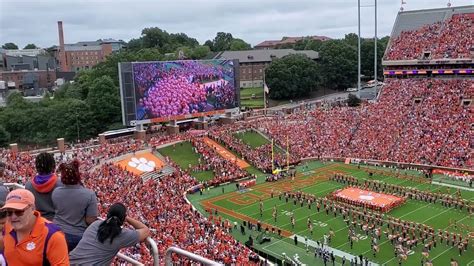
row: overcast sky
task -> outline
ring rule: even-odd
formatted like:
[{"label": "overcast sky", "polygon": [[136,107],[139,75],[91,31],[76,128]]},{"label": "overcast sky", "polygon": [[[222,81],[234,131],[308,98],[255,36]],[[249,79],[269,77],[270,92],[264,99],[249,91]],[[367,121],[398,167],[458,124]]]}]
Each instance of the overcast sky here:
[{"label": "overcast sky", "polygon": [[[62,19],[64,27],[65,42],[70,43],[108,38],[127,40],[139,37],[144,27],[158,27],[171,33],[182,32],[197,39],[201,44],[209,39],[213,39],[217,31],[231,32],[234,37],[241,38],[254,45],[268,39],[280,39],[284,36],[297,36],[322,35],[334,38],[342,38],[344,34],[357,31],[357,0],[150,0],[0,0],[0,43],[15,42],[21,49],[28,43],[33,43],[43,48],[58,44],[57,21]],[[389,35],[400,7],[400,0],[378,0],[378,36]],[[362,7],[361,12],[362,37],[374,37],[374,7]],[[411,10],[446,7],[448,0],[406,0],[405,10]],[[452,6],[473,5],[474,0],[451,0]],[[372,6],[375,0],[361,0],[361,6]]]}]

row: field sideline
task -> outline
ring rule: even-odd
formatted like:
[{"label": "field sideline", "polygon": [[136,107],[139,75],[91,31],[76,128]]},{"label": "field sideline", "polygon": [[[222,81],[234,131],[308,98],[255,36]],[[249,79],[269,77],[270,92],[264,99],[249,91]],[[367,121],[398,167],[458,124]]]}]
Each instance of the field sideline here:
[{"label": "field sideline", "polygon": [[[314,167],[307,172],[303,172],[295,181],[287,180],[274,183],[264,183],[256,186],[246,193],[230,192],[219,195],[220,189],[202,197],[191,195],[190,199],[196,204],[202,204],[199,209],[208,208],[218,209],[220,215],[233,221],[240,222],[244,220],[259,220],[263,223],[263,227],[270,227],[280,228],[284,237],[280,238],[274,234],[271,242],[261,245],[255,244],[256,248],[266,251],[278,257],[284,252],[291,256],[297,252],[301,261],[310,265],[321,263],[313,257],[311,247],[307,254],[303,242],[295,246],[292,239],[287,237],[294,234],[307,237],[311,240],[321,240],[324,234],[331,229],[336,233],[330,246],[354,255],[362,254],[370,260],[381,265],[398,265],[398,259],[394,258],[392,244],[383,236],[379,244],[380,250],[374,259],[370,247],[370,240],[359,231],[360,239],[351,250],[347,238],[348,232],[347,227],[341,216],[326,215],[323,211],[318,213],[314,208],[310,210],[307,206],[293,205],[292,200],[288,203],[278,199],[278,191],[285,190],[300,191],[322,197],[344,186],[342,184],[326,179],[336,170],[360,178],[367,178],[367,174],[357,167],[336,163],[325,164],[319,163],[313,163]],[[415,200],[408,200],[405,204],[391,211],[388,215],[411,221],[427,224],[435,228],[457,232],[467,235],[466,229],[462,225],[473,229],[474,225],[472,216],[467,215],[467,212],[444,207],[439,204],[430,204]],[[462,265],[474,265],[474,253],[471,247],[462,256],[458,256],[458,249],[439,244],[429,253],[434,265],[448,265],[451,257],[456,259]],[[377,174],[373,178],[387,183],[424,190],[448,192],[448,188],[391,177],[389,172],[385,175]],[[421,259],[421,245],[418,245],[413,254],[402,265],[420,265]],[[474,200],[474,192],[462,191],[462,198]],[[306,225],[309,217],[315,227],[312,237]],[[273,221],[272,210],[275,205],[278,211],[277,223]],[[291,212],[295,214],[296,226],[292,229],[290,221]],[[263,217],[259,213],[259,199],[263,200],[264,207]],[[239,232],[234,232],[234,236],[243,241],[249,236],[238,236]],[[273,186],[275,196],[271,199],[270,192]],[[235,190],[235,186],[229,186],[225,191]],[[456,228],[450,221],[457,220]],[[450,189],[450,193],[455,193],[455,189]]]}]

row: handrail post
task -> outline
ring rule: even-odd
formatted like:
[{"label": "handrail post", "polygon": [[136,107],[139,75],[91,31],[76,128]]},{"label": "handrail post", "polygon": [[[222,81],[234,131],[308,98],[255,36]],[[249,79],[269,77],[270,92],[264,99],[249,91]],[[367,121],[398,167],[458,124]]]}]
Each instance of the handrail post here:
[{"label": "handrail post", "polygon": [[156,243],[152,238],[148,237],[147,236],[146,242],[149,246],[149,249],[151,254],[153,258],[153,265],[155,266],[159,266],[159,257],[158,248]]},{"label": "handrail post", "polygon": [[173,265],[171,256],[173,252],[174,253],[184,256],[194,261],[200,262],[201,264],[206,265],[224,265],[208,259],[201,256],[182,249],[177,247],[172,246],[167,249],[165,256],[165,265],[167,266],[171,266]]}]

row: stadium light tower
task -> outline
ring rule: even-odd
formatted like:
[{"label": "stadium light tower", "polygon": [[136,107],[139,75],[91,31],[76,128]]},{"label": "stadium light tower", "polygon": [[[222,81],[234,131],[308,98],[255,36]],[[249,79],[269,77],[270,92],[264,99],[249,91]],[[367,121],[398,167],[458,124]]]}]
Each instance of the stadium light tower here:
[{"label": "stadium light tower", "polygon": [[[360,0],[358,0],[358,82],[357,89],[360,90],[361,88],[361,38],[360,13],[361,3],[360,5]],[[376,85],[377,83],[377,64],[378,60],[377,55],[377,0],[373,0],[375,1],[374,5],[365,5],[362,7],[374,7],[375,15],[375,27],[374,46],[374,81]],[[402,0],[402,4],[404,3],[403,0]]]},{"label": "stadium light tower", "polygon": [[361,88],[361,48],[360,25],[360,0],[358,0],[358,83],[357,88],[359,92]]},{"label": "stadium light tower", "polygon": [[374,80],[377,87],[378,76],[377,78],[377,65],[378,61],[377,50],[377,0],[373,0],[375,1],[374,5],[375,19],[375,28],[374,47]]}]

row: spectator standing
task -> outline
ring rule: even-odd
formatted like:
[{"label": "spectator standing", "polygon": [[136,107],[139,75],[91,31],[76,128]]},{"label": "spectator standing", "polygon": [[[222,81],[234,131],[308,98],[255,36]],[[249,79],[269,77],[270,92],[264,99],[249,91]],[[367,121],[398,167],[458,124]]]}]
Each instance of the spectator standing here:
[{"label": "spectator standing", "polygon": [[40,153],[35,160],[35,166],[38,174],[26,183],[25,188],[33,193],[35,197],[35,205],[37,209],[41,214],[45,218],[51,221],[54,219],[55,211],[52,200],[52,193],[55,188],[63,185],[60,180],[55,173],[55,166],[56,166],[53,154],[45,153]]},{"label": "spectator standing", "polygon": [[[61,164],[58,169],[61,174],[61,181],[64,185],[63,187],[59,187],[53,191],[52,196],[53,205],[56,211],[53,222],[61,228],[65,235],[68,246],[68,250],[71,251],[76,247],[88,225],[92,224],[97,219],[98,213],[97,199],[95,194],[93,191],[86,188],[81,184],[81,178],[79,170],[79,162],[76,160],[72,161],[74,162]],[[74,209],[70,207],[74,205]]]}]

